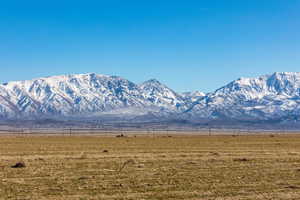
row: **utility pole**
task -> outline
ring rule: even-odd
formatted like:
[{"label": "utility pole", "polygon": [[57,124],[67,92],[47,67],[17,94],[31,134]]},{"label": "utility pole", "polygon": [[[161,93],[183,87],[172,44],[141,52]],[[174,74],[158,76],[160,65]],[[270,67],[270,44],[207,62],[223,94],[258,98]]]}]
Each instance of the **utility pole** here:
[{"label": "utility pole", "polygon": [[153,138],[155,138],[155,132],[153,131],[155,131],[154,127],[152,131],[153,135]]}]

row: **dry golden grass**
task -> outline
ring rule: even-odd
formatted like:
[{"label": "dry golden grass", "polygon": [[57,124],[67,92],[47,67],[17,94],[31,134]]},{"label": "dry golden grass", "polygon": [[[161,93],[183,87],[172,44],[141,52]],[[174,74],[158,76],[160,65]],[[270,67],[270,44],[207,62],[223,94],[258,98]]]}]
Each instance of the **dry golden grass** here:
[{"label": "dry golden grass", "polygon": [[[171,199],[198,200],[279,199],[300,199],[300,135],[250,136],[185,136],[175,135],[167,137],[161,135],[154,138],[147,136],[117,138],[113,137],[79,136],[0,136],[0,199],[16,199],[41,200],[45,199],[66,200],[110,199],[165,200]],[[18,169],[10,167],[18,162],[24,162],[27,167]]]}]

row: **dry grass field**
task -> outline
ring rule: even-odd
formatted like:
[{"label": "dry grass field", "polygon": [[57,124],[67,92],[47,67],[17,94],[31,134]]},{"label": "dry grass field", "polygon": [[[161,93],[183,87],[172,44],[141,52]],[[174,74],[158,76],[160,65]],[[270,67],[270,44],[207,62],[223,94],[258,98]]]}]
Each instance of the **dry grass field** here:
[{"label": "dry grass field", "polygon": [[[121,138],[101,136],[0,136],[0,199],[41,200],[45,199],[58,200],[90,200],[95,199],[144,200],[166,200],[170,199],[191,200],[281,199],[300,199],[300,135],[287,135],[213,136],[177,135],[168,136],[130,136]],[[25,162],[26,168],[10,168],[18,162]]]}]

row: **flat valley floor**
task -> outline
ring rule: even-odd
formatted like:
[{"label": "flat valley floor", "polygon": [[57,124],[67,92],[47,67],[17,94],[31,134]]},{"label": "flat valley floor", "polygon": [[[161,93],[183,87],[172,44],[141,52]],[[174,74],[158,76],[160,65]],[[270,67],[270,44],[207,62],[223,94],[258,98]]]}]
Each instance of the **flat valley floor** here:
[{"label": "flat valley floor", "polygon": [[[151,200],[208,200],[279,199],[300,199],[300,134],[276,135],[278,134],[250,135],[236,136],[231,134],[215,136],[173,134],[175,135],[136,135],[130,134],[126,137],[104,136],[29,136],[14,135],[0,136],[0,199],[41,200],[47,199],[54,200],[113,200]],[[23,168],[10,168],[18,162],[22,162],[27,166]]]}]

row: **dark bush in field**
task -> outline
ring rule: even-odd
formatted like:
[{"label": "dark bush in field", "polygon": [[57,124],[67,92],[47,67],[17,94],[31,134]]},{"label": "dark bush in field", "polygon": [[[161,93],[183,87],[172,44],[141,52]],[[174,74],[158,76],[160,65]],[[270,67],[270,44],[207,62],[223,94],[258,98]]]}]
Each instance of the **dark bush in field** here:
[{"label": "dark bush in field", "polygon": [[26,167],[25,163],[21,162],[19,162],[14,165],[10,167],[12,168],[25,168]]}]

